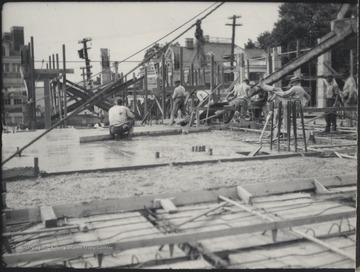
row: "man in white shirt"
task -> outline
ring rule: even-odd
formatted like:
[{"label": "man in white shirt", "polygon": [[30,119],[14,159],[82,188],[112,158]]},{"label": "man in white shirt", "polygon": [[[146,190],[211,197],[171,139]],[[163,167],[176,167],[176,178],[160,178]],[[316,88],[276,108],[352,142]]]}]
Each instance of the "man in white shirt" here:
[{"label": "man in white shirt", "polygon": [[187,95],[184,87],[180,85],[180,81],[178,80],[176,81],[175,82],[175,87],[174,92],[172,97],[173,101],[173,108],[171,113],[170,124],[171,125],[172,125],[176,122],[174,120],[177,115],[179,108],[181,111],[183,116],[187,115],[186,114],[185,106],[185,102]]},{"label": "man in white shirt", "polygon": [[111,108],[110,109],[108,113],[109,115],[110,134],[117,140],[122,136],[127,136],[128,139],[130,139],[132,134],[135,121],[134,120],[134,115],[127,107],[123,106],[123,101],[120,97],[116,101],[116,105]]},{"label": "man in white shirt", "polygon": [[235,115],[236,117],[240,115],[240,119],[241,118],[245,119],[248,107],[249,102],[250,104],[250,99],[249,92],[251,88],[249,85],[249,80],[245,79],[241,84],[237,83],[234,87],[233,91],[230,92],[227,96],[227,97],[232,94],[236,95],[234,99],[230,101],[230,105],[235,107]]},{"label": "man in white shirt", "polygon": [[[339,99],[340,90],[339,87],[331,74],[329,74],[325,76],[324,83],[325,87],[325,91],[324,95],[326,100],[326,107],[334,107],[336,106]],[[326,125],[325,128],[325,132],[330,132],[330,128],[331,124],[333,126],[333,130],[336,131],[337,128],[336,123],[336,112],[327,112],[325,116]]]},{"label": "man in white shirt", "polygon": [[[342,92],[340,92],[344,106],[347,107],[355,106],[357,105],[358,95],[357,91],[358,92],[355,79],[354,78],[350,73],[349,71],[346,71],[345,74],[346,79],[344,87]],[[354,120],[357,120],[357,111],[351,111],[346,114],[349,118],[347,118],[347,125],[351,127],[354,125]]]}]

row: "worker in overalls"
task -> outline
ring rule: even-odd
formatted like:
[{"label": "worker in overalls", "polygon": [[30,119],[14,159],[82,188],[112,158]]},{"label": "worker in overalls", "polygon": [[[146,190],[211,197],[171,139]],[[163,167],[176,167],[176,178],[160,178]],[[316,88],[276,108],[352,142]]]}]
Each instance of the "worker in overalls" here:
[{"label": "worker in overalls", "polygon": [[173,107],[170,120],[170,125],[172,125],[176,122],[174,120],[177,115],[178,111],[180,110],[183,116],[186,116],[185,103],[185,102],[187,95],[184,87],[180,85],[180,80],[176,80],[178,81],[175,81],[175,87],[174,92],[172,97],[173,101]]}]

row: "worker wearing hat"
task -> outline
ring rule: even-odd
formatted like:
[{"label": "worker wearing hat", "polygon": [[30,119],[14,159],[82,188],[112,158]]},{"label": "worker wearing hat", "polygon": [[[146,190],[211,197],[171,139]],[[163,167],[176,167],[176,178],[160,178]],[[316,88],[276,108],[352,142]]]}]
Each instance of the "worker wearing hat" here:
[{"label": "worker wearing hat", "polygon": [[[284,92],[281,88],[277,87],[273,87],[268,85],[264,83],[262,78],[259,82],[259,87],[263,89],[264,90],[269,92],[269,97],[273,97],[274,94],[278,97],[281,102],[282,100],[282,107],[284,108],[285,112],[287,110],[285,106],[288,101],[298,101],[300,102],[302,107],[305,107],[311,99],[311,97],[304,89],[301,85],[301,78],[297,76],[295,76],[290,79],[289,86],[290,84],[290,89]],[[287,122],[283,122],[284,123],[284,127],[286,130],[287,126]],[[284,114],[284,116],[286,116],[286,112]],[[276,117],[280,118],[280,116]]]},{"label": "worker wearing hat", "polygon": [[275,94],[284,100],[291,100],[300,101],[302,106],[306,106],[311,99],[310,95],[307,93],[301,85],[301,78],[296,76],[295,76],[290,79],[289,85],[291,85],[290,89],[286,91],[284,91],[280,88],[274,87],[267,85],[261,80],[260,79],[259,85],[263,90],[274,93]]},{"label": "worker wearing hat", "polygon": [[[324,97],[326,101],[326,107],[335,107],[339,101],[339,97],[340,91],[339,87],[334,79],[333,75],[331,74],[327,74],[326,73],[324,81],[323,79],[325,89],[324,90]],[[338,130],[337,129],[336,118],[336,112],[327,112],[325,116],[325,120],[326,124],[325,127],[325,132],[330,132],[331,125],[334,131]]]},{"label": "worker wearing hat", "polygon": [[171,114],[170,121],[170,125],[172,125],[176,122],[174,120],[177,115],[177,114],[180,109],[184,117],[186,114],[185,105],[185,101],[188,95],[187,95],[184,87],[180,85],[180,80],[176,80],[175,83],[175,87],[174,92],[172,97],[173,101],[173,108]]}]

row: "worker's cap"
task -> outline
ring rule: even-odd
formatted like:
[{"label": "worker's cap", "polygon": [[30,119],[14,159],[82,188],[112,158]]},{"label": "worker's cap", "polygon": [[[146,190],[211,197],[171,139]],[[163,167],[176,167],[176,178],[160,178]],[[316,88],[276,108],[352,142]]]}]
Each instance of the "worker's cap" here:
[{"label": "worker's cap", "polygon": [[297,76],[295,76],[290,79],[290,84],[294,82],[298,82],[301,81],[301,78]]},{"label": "worker's cap", "polygon": [[180,80],[176,80],[175,83],[176,84],[180,84]]}]

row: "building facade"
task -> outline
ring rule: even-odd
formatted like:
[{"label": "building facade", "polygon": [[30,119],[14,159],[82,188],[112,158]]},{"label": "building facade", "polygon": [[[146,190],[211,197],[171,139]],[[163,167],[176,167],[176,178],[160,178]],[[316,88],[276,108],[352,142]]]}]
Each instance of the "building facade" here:
[{"label": "building facade", "polygon": [[23,27],[14,26],[9,33],[7,32],[3,33],[2,38],[2,78],[3,114],[3,118],[2,122],[6,125],[12,126],[24,123],[23,108],[23,104],[27,104],[27,95],[25,86],[20,73],[21,58],[20,49],[24,44],[24,31]]}]

